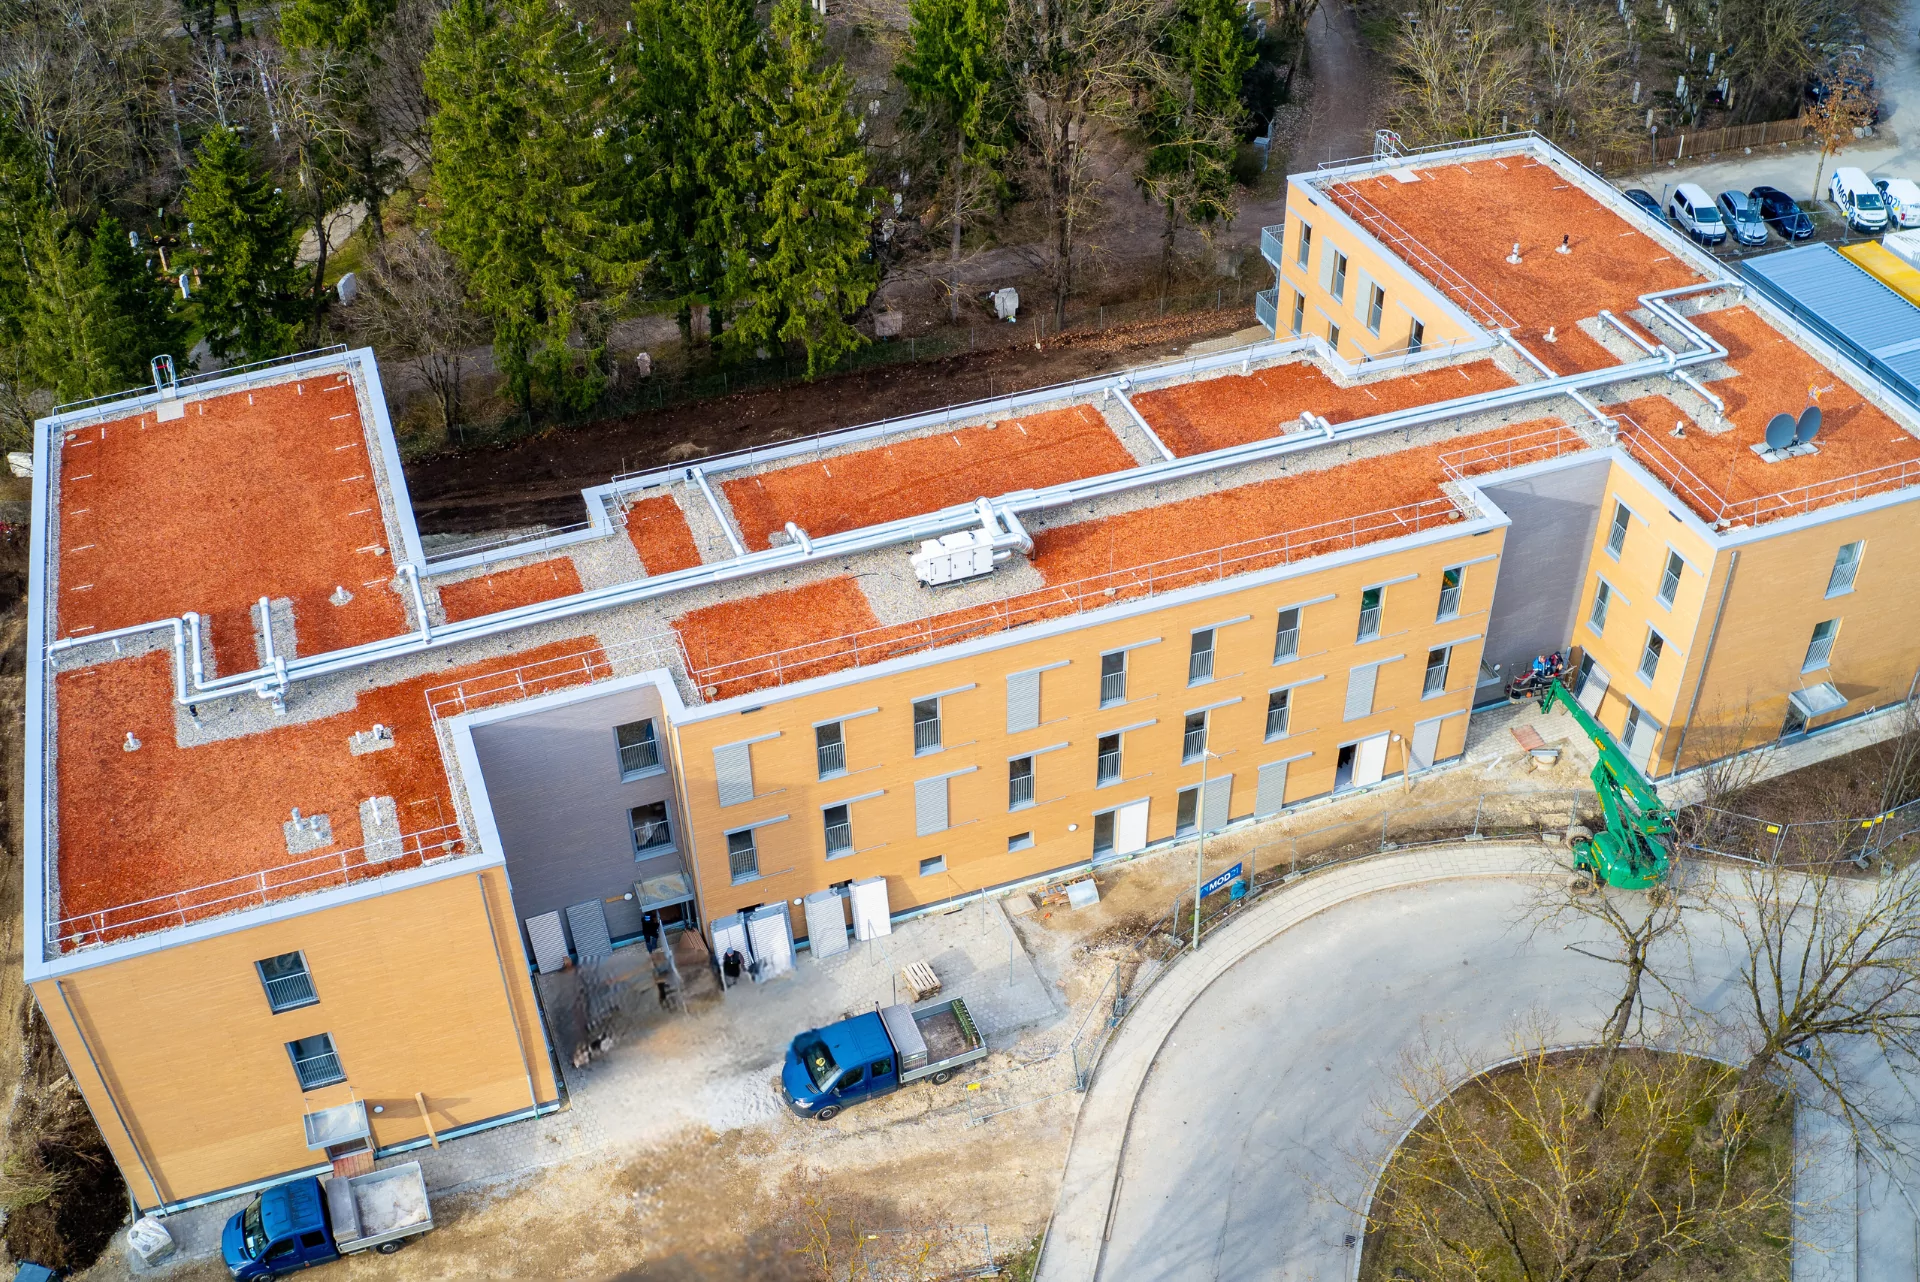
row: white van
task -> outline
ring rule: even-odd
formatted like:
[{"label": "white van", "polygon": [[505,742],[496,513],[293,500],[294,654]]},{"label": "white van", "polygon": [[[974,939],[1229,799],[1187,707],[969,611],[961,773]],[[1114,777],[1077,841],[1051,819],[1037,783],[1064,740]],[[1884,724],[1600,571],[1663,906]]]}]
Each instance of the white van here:
[{"label": "white van", "polygon": [[1727,237],[1726,225],[1713,200],[1702,187],[1693,183],[1681,183],[1669,196],[1666,210],[1668,217],[1698,242],[1707,245],[1721,244]]},{"label": "white van", "polygon": [[1829,197],[1840,210],[1849,225],[1857,230],[1871,232],[1886,229],[1888,218],[1885,203],[1881,194],[1860,168],[1842,166],[1834,171],[1829,183]]},{"label": "white van", "polygon": [[1887,208],[1890,224],[1903,228],[1920,227],[1920,186],[1910,180],[1902,178],[1884,179],[1875,180],[1875,187],[1881,194]]}]

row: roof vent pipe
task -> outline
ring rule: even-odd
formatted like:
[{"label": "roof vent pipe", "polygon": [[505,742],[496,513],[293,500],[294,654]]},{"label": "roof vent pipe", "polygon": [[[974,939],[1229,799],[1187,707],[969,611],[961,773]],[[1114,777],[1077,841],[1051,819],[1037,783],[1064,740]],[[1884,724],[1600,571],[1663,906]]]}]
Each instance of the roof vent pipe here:
[{"label": "roof vent pipe", "polygon": [[792,543],[797,544],[801,549],[804,555],[811,556],[813,552],[812,541],[805,531],[792,520],[785,523],[785,531]]}]

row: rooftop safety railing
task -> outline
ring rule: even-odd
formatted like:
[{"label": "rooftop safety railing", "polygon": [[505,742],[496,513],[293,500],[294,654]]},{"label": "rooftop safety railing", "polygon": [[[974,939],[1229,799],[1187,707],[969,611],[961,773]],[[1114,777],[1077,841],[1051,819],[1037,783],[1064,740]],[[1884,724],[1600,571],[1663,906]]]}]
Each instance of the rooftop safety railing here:
[{"label": "rooftop safety railing", "polygon": [[[347,344],[333,344],[296,353],[193,374],[177,379],[175,386],[180,392],[201,384],[253,374],[275,371],[283,367],[331,355],[343,354],[349,350]],[[50,413],[56,415],[151,394],[157,390],[150,383],[77,401],[56,405]]]},{"label": "rooftop safety railing", "polygon": [[117,942],[164,929],[175,929],[206,920],[328,890],[343,888],[357,881],[466,854],[466,841],[458,825],[448,824],[285,862],[251,873],[132,902],[50,920],[47,925],[48,956]]},{"label": "rooftop safety railing", "polygon": [[1499,471],[1601,447],[1605,442],[1598,424],[1582,420],[1570,423],[1557,423],[1526,431],[1510,433],[1495,440],[1484,441],[1439,455],[1443,470],[1450,480],[1458,481],[1470,476]]},{"label": "rooftop safety railing", "polygon": [[1902,460],[1838,477],[1827,478],[1765,494],[1732,499],[1685,464],[1663,442],[1659,435],[1622,416],[1621,445],[1707,520],[1724,527],[1741,524],[1757,525],[1920,484],[1920,459]]},{"label": "rooftop safety railing", "polygon": [[1492,330],[1517,328],[1515,319],[1482,291],[1371,203],[1350,183],[1337,183],[1327,192],[1346,212],[1383,242],[1397,250],[1403,259],[1425,274],[1450,295],[1483,327]]}]

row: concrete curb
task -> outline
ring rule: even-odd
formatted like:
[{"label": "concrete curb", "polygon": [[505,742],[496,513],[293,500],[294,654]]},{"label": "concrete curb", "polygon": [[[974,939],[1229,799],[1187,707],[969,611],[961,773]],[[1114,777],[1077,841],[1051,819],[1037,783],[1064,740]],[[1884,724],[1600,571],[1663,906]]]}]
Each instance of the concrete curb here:
[{"label": "concrete curb", "polygon": [[1110,1218],[1118,1199],[1118,1174],[1131,1128],[1135,1103],[1161,1047],[1192,1003],[1216,980],[1251,953],[1285,931],[1338,905],[1375,893],[1456,878],[1549,875],[1565,870],[1549,848],[1534,844],[1461,844],[1355,860],[1313,873],[1272,894],[1217,931],[1196,955],[1179,960],[1128,1015],[1102,1060],[1079,1111],[1058,1198],[1036,1274],[1036,1282],[1094,1282],[1101,1268]]}]

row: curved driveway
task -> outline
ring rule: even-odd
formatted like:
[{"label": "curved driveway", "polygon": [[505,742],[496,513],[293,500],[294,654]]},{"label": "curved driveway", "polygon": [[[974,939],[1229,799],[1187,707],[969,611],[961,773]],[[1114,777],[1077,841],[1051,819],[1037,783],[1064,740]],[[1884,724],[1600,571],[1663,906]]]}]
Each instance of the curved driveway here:
[{"label": "curved driveway", "polygon": [[[1371,1169],[1393,1139],[1377,1130],[1405,1049],[1428,1035],[1486,1063],[1504,1056],[1515,1020],[1542,1020],[1548,1041],[1589,1041],[1616,998],[1617,969],[1568,950],[1574,932],[1533,935],[1522,922],[1543,866],[1539,847],[1467,848],[1388,857],[1318,874],[1266,900],[1220,931],[1147,994],[1112,1045],[1083,1107],[1039,1277],[1042,1282],[1286,1279],[1290,1282],[1346,1282],[1357,1249],[1346,1245]],[[1854,1276],[1855,1218],[1850,1161],[1813,1174],[1837,1182],[1820,1215],[1802,1215],[1801,1231],[1832,1249],[1796,1266],[1796,1278]],[[1860,1224],[1862,1276],[1914,1277],[1912,1218],[1899,1219],[1897,1198],[1876,1196]],[[1697,929],[1692,943],[1700,1000],[1710,1008],[1734,969],[1734,954],[1709,931]]]}]

